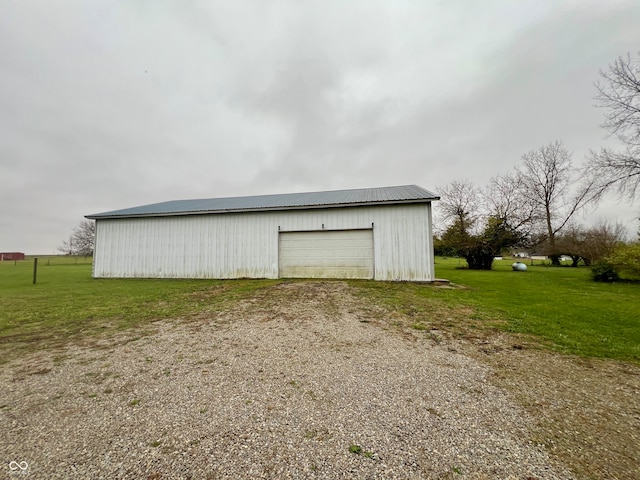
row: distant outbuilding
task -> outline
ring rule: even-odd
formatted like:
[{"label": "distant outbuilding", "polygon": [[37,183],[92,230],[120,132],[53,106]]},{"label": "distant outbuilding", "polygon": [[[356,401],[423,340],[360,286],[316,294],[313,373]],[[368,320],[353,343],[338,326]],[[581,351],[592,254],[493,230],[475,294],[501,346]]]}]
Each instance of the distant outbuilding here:
[{"label": "distant outbuilding", "polygon": [[25,254],[21,252],[0,252],[0,261],[5,261],[24,260],[25,258]]},{"label": "distant outbuilding", "polygon": [[432,201],[440,199],[437,195],[416,185],[288,194],[172,201],[89,215],[85,218],[96,220],[96,238],[93,262],[93,277],[191,278],[355,278],[406,281],[434,281],[434,269],[432,226]]}]

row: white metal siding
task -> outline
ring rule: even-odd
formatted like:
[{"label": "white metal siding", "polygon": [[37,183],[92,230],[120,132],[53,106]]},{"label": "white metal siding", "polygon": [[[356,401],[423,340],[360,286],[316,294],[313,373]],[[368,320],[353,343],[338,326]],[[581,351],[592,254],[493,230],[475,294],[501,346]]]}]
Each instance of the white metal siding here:
[{"label": "white metal siding", "polygon": [[416,204],[239,213],[119,219],[98,219],[94,260],[94,277],[214,278],[278,278],[278,231],[315,231],[324,229],[330,230],[371,229],[373,223],[375,280],[433,280],[433,249],[430,224],[431,208],[429,203]]},{"label": "white metal siding", "polygon": [[286,278],[352,278],[369,279],[373,278],[374,272],[373,237],[372,230],[360,230],[319,231],[305,232],[280,232],[279,247],[279,263],[280,267],[279,276]]}]

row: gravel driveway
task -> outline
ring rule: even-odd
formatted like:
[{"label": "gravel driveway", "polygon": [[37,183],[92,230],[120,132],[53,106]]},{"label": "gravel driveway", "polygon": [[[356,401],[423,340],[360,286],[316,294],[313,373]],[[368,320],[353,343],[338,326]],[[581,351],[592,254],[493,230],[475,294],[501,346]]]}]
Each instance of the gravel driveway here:
[{"label": "gravel driveway", "polygon": [[210,317],[184,321],[178,319],[155,323],[152,335],[66,348],[65,352],[46,352],[3,365],[0,371],[0,448],[3,471],[10,478],[86,478],[138,478],[145,479],[198,478],[427,478],[536,479],[573,478],[565,468],[551,461],[543,448],[529,440],[528,425],[532,421],[517,407],[508,394],[488,383],[489,369],[447,347],[422,338],[409,338],[367,315],[370,307],[349,293],[349,287],[343,282],[301,282],[279,284]]}]

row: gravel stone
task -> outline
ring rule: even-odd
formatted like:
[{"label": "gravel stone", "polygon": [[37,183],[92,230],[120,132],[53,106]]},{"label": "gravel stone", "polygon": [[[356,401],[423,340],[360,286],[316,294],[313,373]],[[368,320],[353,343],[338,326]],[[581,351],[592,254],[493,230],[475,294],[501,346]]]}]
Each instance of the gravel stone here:
[{"label": "gravel stone", "polygon": [[[38,352],[0,367],[0,444],[4,473],[19,475],[8,467],[10,462],[28,462],[27,478],[66,479],[70,478],[223,479],[253,478],[474,479],[571,479],[573,474],[550,458],[542,446],[532,442],[528,426],[533,422],[506,392],[489,383],[490,369],[472,358],[449,350],[445,342],[437,345],[425,338],[409,338],[369,316],[362,299],[352,296],[345,282],[296,282],[278,284],[219,313],[195,319],[169,319],[155,324],[155,333],[137,338],[133,331],[119,339],[96,339],[89,345],[71,345],[62,352]],[[359,454],[349,452],[352,445],[362,447]]]}]

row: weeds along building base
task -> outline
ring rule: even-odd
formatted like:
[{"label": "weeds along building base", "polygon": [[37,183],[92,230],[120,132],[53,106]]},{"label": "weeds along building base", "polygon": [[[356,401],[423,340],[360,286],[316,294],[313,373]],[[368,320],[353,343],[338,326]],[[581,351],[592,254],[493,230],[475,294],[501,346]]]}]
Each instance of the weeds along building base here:
[{"label": "weeds along building base", "polygon": [[96,222],[96,239],[92,275],[97,278],[206,278],[217,279],[250,278],[354,278],[399,281],[433,281],[434,269],[432,230],[432,201],[439,199],[435,194],[415,185],[394,187],[195,200],[179,200],[90,215]]}]

